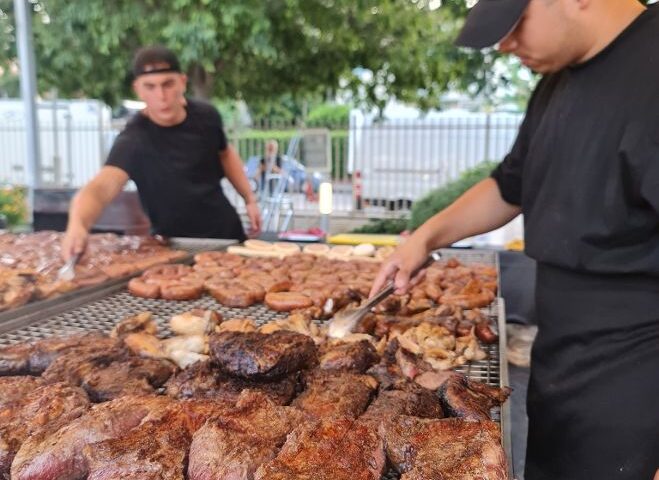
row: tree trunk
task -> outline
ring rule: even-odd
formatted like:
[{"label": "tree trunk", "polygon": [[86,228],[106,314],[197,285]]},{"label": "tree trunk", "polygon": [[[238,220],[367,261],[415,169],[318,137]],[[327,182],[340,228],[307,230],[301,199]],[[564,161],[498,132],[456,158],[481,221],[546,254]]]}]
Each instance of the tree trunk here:
[{"label": "tree trunk", "polygon": [[213,76],[207,73],[202,65],[194,63],[189,70],[189,84],[193,97],[206,100],[210,99],[212,92],[213,80]]}]

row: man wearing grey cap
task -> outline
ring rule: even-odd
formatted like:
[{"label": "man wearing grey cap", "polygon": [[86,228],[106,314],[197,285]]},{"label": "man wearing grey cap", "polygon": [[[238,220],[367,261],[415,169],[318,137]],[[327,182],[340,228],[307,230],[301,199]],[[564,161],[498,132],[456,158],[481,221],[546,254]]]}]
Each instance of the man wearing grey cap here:
[{"label": "man wearing grey cap", "polygon": [[400,293],[409,287],[410,273],[423,262],[430,250],[500,227],[519,214],[524,213],[526,254],[537,260],[536,304],[539,332],[533,348],[528,400],[529,429],[525,480],[644,480],[659,479],[659,220],[659,5],[644,6],[636,0],[480,0],[470,12],[456,44],[479,49],[497,43],[500,51],[517,55],[525,65],[544,75],[533,94],[514,146],[489,178],[477,184],[453,204],[427,221],[384,264],[374,284],[373,292],[392,276]]}]

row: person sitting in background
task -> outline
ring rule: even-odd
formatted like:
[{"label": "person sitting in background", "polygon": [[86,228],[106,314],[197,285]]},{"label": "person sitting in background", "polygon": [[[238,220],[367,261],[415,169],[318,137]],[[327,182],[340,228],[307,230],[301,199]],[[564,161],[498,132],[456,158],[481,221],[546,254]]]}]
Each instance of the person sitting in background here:
[{"label": "person sitting in background", "polygon": [[[262,194],[266,187],[266,182],[268,174],[278,174],[281,172],[282,164],[282,157],[278,153],[278,141],[271,139],[265,143],[265,150],[264,155],[260,160],[259,166],[255,174],[255,177],[259,185],[259,190]],[[270,194],[273,192],[276,183],[272,178],[268,183],[268,190]]]}]

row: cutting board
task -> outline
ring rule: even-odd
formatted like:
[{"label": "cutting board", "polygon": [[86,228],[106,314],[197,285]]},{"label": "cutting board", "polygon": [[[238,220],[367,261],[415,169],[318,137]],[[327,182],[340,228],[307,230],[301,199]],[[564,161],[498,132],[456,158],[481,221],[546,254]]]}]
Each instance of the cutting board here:
[{"label": "cutting board", "polygon": [[357,245],[363,243],[369,243],[378,246],[397,246],[400,242],[400,236],[388,234],[369,234],[347,233],[344,233],[331,236],[327,239],[327,243],[334,244]]}]

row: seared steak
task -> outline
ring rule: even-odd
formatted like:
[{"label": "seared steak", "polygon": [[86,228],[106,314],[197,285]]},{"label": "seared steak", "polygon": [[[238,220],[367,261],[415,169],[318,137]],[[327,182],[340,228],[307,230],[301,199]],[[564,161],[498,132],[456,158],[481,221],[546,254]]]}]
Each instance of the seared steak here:
[{"label": "seared steak", "polygon": [[407,415],[424,418],[433,418],[438,419],[444,416],[437,393],[410,382],[404,389],[398,390],[391,390],[381,391],[369,406],[365,413],[359,419],[359,421],[372,427],[376,430],[382,422],[394,415]]},{"label": "seared steak", "polygon": [[498,425],[491,421],[468,421],[453,418],[449,419],[431,420],[407,416],[397,416],[381,425],[380,434],[385,440],[387,456],[390,461],[402,475],[401,480],[423,480],[440,479],[463,480],[504,480],[508,478],[506,458],[500,440],[500,433]]},{"label": "seared steak", "polygon": [[261,464],[274,458],[289,433],[303,421],[303,414],[294,408],[277,406],[261,393],[252,391],[244,391],[234,409],[227,412],[216,419],[208,422],[194,434],[189,456],[188,476],[189,480],[211,480],[218,479],[251,480],[256,470]]},{"label": "seared steak", "polygon": [[41,378],[29,376],[11,376],[7,377],[0,377],[0,409],[6,404],[20,400],[29,393],[45,383]]},{"label": "seared steak", "polygon": [[88,480],[183,480],[187,454],[191,439],[191,434],[187,427],[187,419],[181,414],[169,413],[161,419],[142,423],[123,436],[102,441],[83,447],[83,454],[89,468]]},{"label": "seared steak", "polygon": [[264,334],[256,332],[224,332],[210,336],[210,350],[213,361],[227,374],[249,379],[260,380],[279,378],[286,375],[309,367],[317,361],[317,350],[314,342],[311,337],[294,332],[281,330],[270,334]]},{"label": "seared steak", "polygon": [[49,338],[32,343],[17,344],[0,348],[0,375],[24,375],[28,374],[37,375],[41,374],[56,358],[72,349],[82,347],[95,349],[102,351],[117,345],[117,340],[98,334],[79,334],[66,337]]},{"label": "seared steak", "polygon": [[162,386],[177,369],[171,362],[165,360],[135,357],[122,361],[116,361],[104,368],[87,373],[83,376],[81,385],[88,393],[92,401],[101,402],[127,395],[141,395],[153,393],[155,388]]},{"label": "seared steak", "polygon": [[343,416],[355,418],[365,410],[378,385],[376,380],[371,376],[341,372],[333,373],[317,371],[307,377],[305,391],[293,401],[292,405],[317,418],[327,418],[331,416]]},{"label": "seared steak", "polygon": [[254,479],[261,480],[379,480],[383,472],[385,461],[382,441],[377,434],[366,426],[345,418],[335,418],[311,422],[295,429],[288,437],[283,447],[275,459],[264,464],[257,470]]},{"label": "seared steak", "polygon": [[373,345],[367,340],[363,340],[356,342],[352,342],[333,344],[326,344],[321,348],[320,357],[320,368],[324,370],[330,370],[337,371],[341,370],[359,373],[363,373],[375,363],[378,361],[379,357]]},{"label": "seared steak", "polygon": [[149,413],[162,411],[172,400],[165,397],[134,397],[126,396],[109,402],[95,405],[84,414],[56,432],[31,436],[23,444],[17,453],[11,468],[11,479],[16,480],[76,480],[86,478],[88,467],[82,452],[84,446],[93,443],[122,436],[139,424]]},{"label": "seared steak", "polygon": [[116,347],[105,350],[94,349],[90,350],[86,349],[73,349],[55,359],[43,373],[42,378],[49,382],[64,382],[73,385],[81,385],[85,376],[108,366],[113,362],[117,360],[123,360],[129,358],[129,352],[125,349],[120,347]]},{"label": "seared steak", "polygon": [[441,372],[427,372],[414,379],[420,384],[432,389],[438,390],[444,409],[449,416],[478,421],[490,419],[490,409],[505,402],[512,390],[508,387],[500,388],[491,386],[468,378],[464,375],[453,371],[443,371]]},{"label": "seared steak", "polygon": [[42,433],[55,431],[81,415],[89,408],[89,402],[84,391],[79,388],[63,384],[53,384],[40,386],[27,393],[21,398],[12,403],[6,403],[0,407],[0,452],[0,478],[9,478],[11,462],[15,454],[27,437],[38,432]]},{"label": "seared steak", "polygon": [[229,376],[213,368],[209,362],[198,362],[183,370],[171,378],[166,384],[167,394],[175,398],[201,398],[218,399],[235,403],[243,390],[248,389],[259,391],[265,394],[270,400],[279,405],[288,405],[298,392],[299,378],[298,372],[291,374],[283,378],[271,381],[255,381]]}]

